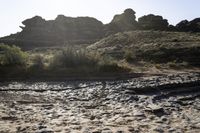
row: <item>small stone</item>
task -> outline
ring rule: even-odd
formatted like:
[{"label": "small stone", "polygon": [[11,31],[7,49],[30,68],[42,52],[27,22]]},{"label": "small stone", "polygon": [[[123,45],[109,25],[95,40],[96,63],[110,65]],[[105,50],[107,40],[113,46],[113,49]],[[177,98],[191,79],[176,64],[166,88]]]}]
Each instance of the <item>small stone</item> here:
[{"label": "small stone", "polygon": [[39,129],[47,128],[47,126],[41,125],[39,125],[38,128]]},{"label": "small stone", "polygon": [[155,115],[149,115],[149,119],[151,120],[155,119]]},{"label": "small stone", "polygon": [[129,126],[128,131],[133,132],[136,130],[132,127],[130,127]]},{"label": "small stone", "polygon": [[116,133],[126,133],[124,131],[118,130],[120,131],[116,131]]},{"label": "small stone", "polygon": [[90,120],[94,120],[95,118],[96,117],[92,115],[90,118]]},{"label": "small stone", "polygon": [[118,118],[114,121],[117,123],[123,123],[124,121],[125,120],[121,117]]},{"label": "small stone", "polygon": [[160,133],[164,133],[164,130],[162,128],[158,127],[157,127],[154,129],[152,130]]},{"label": "small stone", "polygon": [[145,111],[151,112],[155,115],[159,117],[163,116],[165,113],[164,109],[161,107],[157,105],[151,105],[147,106],[147,109]]},{"label": "small stone", "polygon": [[136,117],[145,117],[145,114],[140,112],[139,112],[132,114]]},{"label": "small stone", "polygon": [[166,122],[167,120],[168,119],[164,116],[162,116],[161,119],[161,121]]},{"label": "small stone", "polygon": [[104,128],[101,133],[114,133],[108,128]]},{"label": "small stone", "polygon": [[54,131],[50,129],[42,129],[39,131],[35,133],[54,133]]},{"label": "small stone", "polygon": [[170,133],[172,133],[176,131],[174,128],[171,128],[167,131]]},{"label": "small stone", "polygon": [[93,131],[91,132],[93,133],[101,133],[101,130],[95,130]]}]

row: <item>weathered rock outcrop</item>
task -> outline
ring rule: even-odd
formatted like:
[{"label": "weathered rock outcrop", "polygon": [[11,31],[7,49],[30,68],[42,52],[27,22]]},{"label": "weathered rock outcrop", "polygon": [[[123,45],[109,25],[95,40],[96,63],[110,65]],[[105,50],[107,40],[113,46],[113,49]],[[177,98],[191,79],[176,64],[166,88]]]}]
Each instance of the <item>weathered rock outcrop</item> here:
[{"label": "weathered rock outcrop", "polygon": [[113,19],[110,23],[104,25],[103,23],[94,18],[88,17],[79,17],[75,18],[71,17],[67,17],[63,15],[58,15],[55,20],[46,20],[39,16],[34,17],[26,20],[21,23],[25,26],[19,26],[23,29],[21,32],[4,37],[0,39],[0,43],[14,44],[19,46],[28,48],[46,46],[57,46],[69,44],[86,44],[93,43],[101,39],[106,36],[119,32],[139,30],[150,30],[167,31],[200,32],[200,18],[197,18],[191,21],[184,20],[179,23],[175,26],[169,24],[167,19],[165,19],[161,16],[151,14],[140,17],[137,22],[136,20],[135,11],[131,9],[127,9],[121,14],[115,15]]},{"label": "weathered rock outcrop", "polygon": [[167,30],[168,28],[168,21],[167,19],[163,19],[163,17],[161,16],[151,14],[143,16],[138,19],[138,23],[140,27],[140,29],[145,30]]},{"label": "weathered rock outcrop", "polygon": [[100,38],[104,35],[102,22],[99,21],[94,18],[88,17],[80,17],[74,18],[70,17],[66,17],[63,15],[58,15],[56,19],[47,21],[41,17],[40,16],[36,16],[32,18],[26,20],[21,23],[25,26],[19,26],[22,28],[22,32],[21,32],[16,35],[9,36],[2,39],[3,40],[8,42],[8,44],[10,40],[12,42],[17,42],[22,45],[49,45],[53,45],[57,44],[62,45],[70,43],[84,43],[93,42]]},{"label": "weathered rock outcrop", "polygon": [[112,23],[107,24],[105,27],[106,30],[108,35],[109,34],[119,32],[125,31],[136,30],[138,27],[137,21],[135,20],[136,18],[135,13],[136,12],[131,9],[126,9],[124,12],[124,13],[117,15],[115,15],[112,21],[110,22]]},{"label": "weathered rock outcrop", "polygon": [[176,27],[178,31],[189,32],[200,32],[200,18],[197,18],[191,21],[185,20],[184,20],[180,22],[176,25]]}]

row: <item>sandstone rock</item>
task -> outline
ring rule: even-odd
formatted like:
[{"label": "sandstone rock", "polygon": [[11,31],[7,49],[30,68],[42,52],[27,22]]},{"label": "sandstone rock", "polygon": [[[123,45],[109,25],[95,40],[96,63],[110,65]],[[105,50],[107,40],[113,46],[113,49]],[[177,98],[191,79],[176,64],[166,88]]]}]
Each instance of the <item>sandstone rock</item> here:
[{"label": "sandstone rock", "polygon": [[168,28],[169,31],[177,31],[177,28],[173,25],[169,25]]},{"label": "sandstone rock", "polygon": [[117,15],[114,16],[113,20],[109,24],[105,26],[107,33],[108,34],[114,33],[122,31],[136,30],[138,28],[137,23],[136,19],[135,21],[136,16],[135,15],[135,11],[134,11],[131,9],[126,9],[124,12],[124,13]]},{"label": "sandstone rock", "polygon": [[143,16],[138,19],[138,23],[140,27],[140,29],[147,30],[167,30],[168,28],[168,20],[162,18],[164,17],[157,15],[150,14],[148,15]]},{"label": "sandstone rock", "polygon": [[188,31],[195,32],[200,32],[200,18],[195,18],[195,19],[191,21],[185,20],[184,20],[180,22],[176,25],[177,30],[179,31],[190,32]]},{"label": "sandstone rock", "polygon": [[189,29],[187,26],[189,22],[188,20],[183,20],[177,24],[176,27],[179,31],[188,31]]},{"label": "sandstone rock", "polygon": [[157,105],[152,104],[150,105],[147,106],[147,109],[144,110],[147,111],[151,112],[155,115],[160,117],[164,115],[165,113],[166,115],[166,113],[163,108]]},{"label": "sandstone rock", "polygon": [[27,27],[25,28],[29,27],[30,28],[31,27],[35,27],[44,26],[44,25],[46,21],[46,20],[39,16],[35,16],[35,17],[28,19],[25,20],[21,23]]},{"label": "sandstone rock", "polygon": [[43,46],[48,45],[46,46],[59,45],[65,45],[71,43],[75,44],[84,43],[88,43],[93,42],[100,38],[104,35],[103,26],[102,22],[101,22],[94,18],[90,17],[76,17],[78,18],[67,17],[63,15],[58,15],[56,19],[54,20],[50,20],[46,21],[46,20],[39,16],[36,16],[32,18],[26,20],[21,23],[25,26],[19,26],[23,29],[22,30],[21,32],[11,36],[4,38],[4,41],[9,43],[10,40],[17,42],[22,46],[30,47]]}]

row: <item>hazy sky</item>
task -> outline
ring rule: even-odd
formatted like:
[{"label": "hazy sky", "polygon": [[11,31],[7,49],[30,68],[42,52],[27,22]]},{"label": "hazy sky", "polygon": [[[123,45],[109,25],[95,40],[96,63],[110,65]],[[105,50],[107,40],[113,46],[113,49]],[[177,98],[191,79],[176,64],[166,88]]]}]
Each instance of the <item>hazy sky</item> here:
[{"label": "hazy sky", "polygon": [[51,19],[55,19],[58,14],[63,14],[66,16],[70,16],[74,17],[79,16],[90,16],[96,18],[104,23],[109,23],[115,14],[119,14],[123,12],[127,8],[131,8],[136,11],[137,18],[144,15],[152,13],[158,15],[162,15],[163,17],[168,19],[170,24],[175,24],[184,19],[192,20],[193,19],[200,16],[200,0],[0,0],[0,36],[3,36],[20,31],[19,25],[22,25],[21,22],[26,19],[37,15],[41,16],[47,20]]}]

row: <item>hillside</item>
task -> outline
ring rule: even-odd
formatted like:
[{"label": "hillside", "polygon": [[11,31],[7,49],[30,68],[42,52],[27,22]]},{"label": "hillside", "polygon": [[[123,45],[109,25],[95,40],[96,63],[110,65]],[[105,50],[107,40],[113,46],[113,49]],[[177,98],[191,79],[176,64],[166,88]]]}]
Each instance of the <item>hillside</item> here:
[{"label": "hillside", "polygon": [[[23,75],[22,78],[28,75],[30,77],[53,77],[60,77],[65,78],[66,76],[79,77],[87,75],[92,76],[104,76],[117,74],[142,73],[150,73],[157,74],[158,72],[163,73],[163,70],[179,70],[186,69],[194,71],[199,70],[200,64],[200,34],[199,29],[200,19],[198,18],[191,21],[182,21],[174,26],[169,24],[167,19],[163,18],[162,16],[150,14],[142,16],[136,20],[136,12],[131,9],[127,9],[122,13],[114,16],[111,22],[107,24],[104,24],[100,21],[91,17],[68,17],[63,15],[59,15],[53,20],[46,20],[40,16],[36,16],[29,19],[24,20],[21,27],[22,31],[12,35],[0,38],[0,73],[8,78],[18,77],[18,75]],[[19,70],[15,68],[18,66]]]},{"label": "hillside", "polygon": [[97,51],[102,55],[108,55],[115,58],[119,59],[123,59],[126,53],[129,52],[134,60],[136,61],[141,60],[158,63],[177,62],[187,62],[192,65],[197,66],[199,66],[200,54],[200,34],[198,33],[175,32],[155,31],[130,31],[128,32],[123,32],[108,36],[108,37],[104,38],[97,42],[89,46],[88,47],[89,50]]}]

